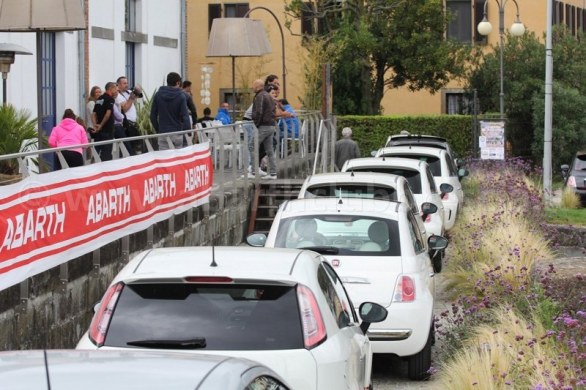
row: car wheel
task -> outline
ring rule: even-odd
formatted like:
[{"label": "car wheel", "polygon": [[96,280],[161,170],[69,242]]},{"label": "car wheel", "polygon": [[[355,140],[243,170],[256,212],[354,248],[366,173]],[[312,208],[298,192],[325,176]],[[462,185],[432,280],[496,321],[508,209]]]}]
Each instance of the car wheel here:
[{"label": "car wheel", "polygon": [[430,375],[429,370],[431,367],[431,351],[433,339],[433,327],[429,333],[427,341],[422,351],[414,355],[408,357],[408,378],[412,380],[423,380],[428,379]]}]

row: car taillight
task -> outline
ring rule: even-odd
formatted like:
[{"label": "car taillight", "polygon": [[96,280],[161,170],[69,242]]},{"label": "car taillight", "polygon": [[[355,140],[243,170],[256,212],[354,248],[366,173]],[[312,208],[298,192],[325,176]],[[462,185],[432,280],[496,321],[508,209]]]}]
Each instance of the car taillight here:
[{"label": "car taillight", "polygon": [[109,288],[106,292],[101,302],[98,310],[95,314],[90,325],[89,334],[90,339],[100,348],[104,343],[107,331],[113,311],[124,285],[121,283],[117,283]]},{"label": "car taillight", "polygon": [[415,300],[415,284],[412,278],[408,276],[401,276],[397,281],[394,292],[393,302],[411,302]]},{"label": "car taillight", "polygon": [[297,294],[302,321],[305,348],[310,349],[318,345],[326,339],[326,330],[320,310],[314,295],[308,287],[301,284],[297,286]]},{"label": "car taillight", "polygon": [[576,180],[575,176],[569,176],[568,180],[567,181],[567,186],[570,187],[577,187]]}]

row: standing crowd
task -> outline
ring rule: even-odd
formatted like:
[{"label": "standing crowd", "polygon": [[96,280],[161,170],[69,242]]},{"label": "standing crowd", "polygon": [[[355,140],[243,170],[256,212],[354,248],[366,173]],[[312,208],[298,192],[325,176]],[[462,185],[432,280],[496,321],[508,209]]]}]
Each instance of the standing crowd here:
[{"label": "standing crowd", "polygon": [[[136,102],[144,95],[139,85],[129,89],[128,78],[122,75],[115,81],[107,82],[103,90],[98,86],[92,86],[86,107],[87,124],[70,109],[66,109],[60,123],[54,127],[49,138],[49,145],[53,147],[62,147],[87,144],[90,137],[95,142],[123,139],[140,135]],[[286,99],[279,99],[280,87],[277,75],[269,75],[265,80],[259,79],[254,81],[252,86],[254,93],[253,101],[244,114],[244,126],[248,134],[250,158],[249,163],[249,177],[253,177],[257,174],[268,179],[277,179],[277,170],[275,153],[279,148],[278,141],[299,137],[299,121],[295,112]],[[205,125],[206,121],[217,120],[226,125],[232,124],[234,119],[230,115],[230,103],[222,102],[216,116],[211,118],[211,110],[207,107],[203,110],[204,116],[198,119],[196,108],[191,91],[191,82],[187,80],[183,81],[179,73],[171,72],[166,77],[166,85],[159,88],[153,97],[149,119],[157,134],[171,133],[168,137],[158,137],[158,151],[184,147],[187,143],[184,134],[171,134],[184,130],[194,129],[199,122]],[[69,167],[84,166],[84,148],[77,147],[61,151],[62,155]],[[113,143],[94,145],[101,161],[112,160]],[[142,141],[123,141],[124,147],[130,156],[142,152]],[[260,162],[266,161],[266,171],[259,168],[255,173],[252,167],[257,154]],[[255,150],[252,122],[258,130],[258,140],[259,150]],[[61,160],[56,156],[54,167],[61,170]]]}]

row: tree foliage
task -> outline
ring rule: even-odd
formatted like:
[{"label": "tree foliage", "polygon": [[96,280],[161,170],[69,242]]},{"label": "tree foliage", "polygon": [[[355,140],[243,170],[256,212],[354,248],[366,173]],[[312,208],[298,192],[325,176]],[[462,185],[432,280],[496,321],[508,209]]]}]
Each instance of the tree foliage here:
[{"label": "tree foliage", "polygon": [[[518,38],[507,36],[504,47],[503,56],[505,113],[507,120],[507,138],[511,142],[513,155],[531,157],[536,164],[542,162],[543,144],[544,87],[545,73],[545,45],[532,33],[528,33]],[[578,127],[583,125],[577,119],[582,113],[582,100],[586,93],[586,65],[583,60],[586,56],[586,45],[581,34],[574,38],[564,26],[555,26],[552,33],[555,88],[553,98],[553,157],[556,162],[565,155],[565,146],[575,151],[577,146],[563,140],[572,139],[579,143],[579,139],[570,134],[579,132]],[[467,88],[470,94],[476,89],[481,113],[498,112],[499,106],[500,79],[499,74],[499,47],[494,45],[490,51],[478,52],[467,76]]]},{"label": "tree foliage", "polygon": [[311,2],[303,0],[290,0],[286,6],[286,12],[291,17],[312,22],[317,35],[307,37],[308,40],[325,39],[334,48],[333,65],[333,78],[335,95],[334,108],[338,114],[377,114],[381,112],[380,104],[386,90],[405,86],[412,91],[427,90],[433,93],[446,85],[450,78],[461,75],[467,51],[464,47],[444,38],[450,18],[446,13],[441,0],[315,0]]}]

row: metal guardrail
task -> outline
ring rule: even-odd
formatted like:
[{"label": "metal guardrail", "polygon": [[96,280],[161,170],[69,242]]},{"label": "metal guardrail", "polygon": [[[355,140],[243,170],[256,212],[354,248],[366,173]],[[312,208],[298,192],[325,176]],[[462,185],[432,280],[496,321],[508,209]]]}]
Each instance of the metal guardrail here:
[{"label": "metal guardrail", "polygon": [[[16,183],[30,175],[29,165],[32,159],[38,159],[42,156],[55,153],[65,173],[69,169],[61,151],[76,148],[83,148],[85,165],[102,163],[96,146],[113,144],[112,152],[113,160],[129,157],[131,155],[124,144],[126,142],[140,141],[144,146],[145,153],[156,151],[159,137],[167,137],[171,148],[170,135],[179,134],[186,135],[186,145],[192,145],[196,133],[200,140],[205,139],[209,142],[214,162],[214,181],[211,193],[217,196],[219,210],[225,209],[225,193],[249,185],[251,181],[258,185],[261,178],[257,174],[253,180],[248,178],[248,161],[251,161],[252,168],[256,173],[260,164],[258,153],[249,158],[248,133],[244,126],[252,126],[254,150],[258,150],[258,131],[252,122],[239,122],[231,125],[215,126],[197,130],[188,130],[172,133],[145,135],[64,147],[37,150],[0,156],[0,161],[13,159],[18,161],[20,176],[9,181],[0,177],[0,185]],[[334,145],[336,137],[335,119],[324,120],[319,113],[299,114],[300,128],[299,137],[291,137],[280,139],[278,130],[276,157],[280,178],[285,179],[297,177],[303,178],[311,173],[333,171],[334,162]],[[21,311],[26,309],[30,293],[29,279],[20,284]],[[69,271],[68,262],[60,265],[59,276],[62,288],[65,289],[69,279]],[[121,238],[121,249],[123,258],[129,259],[129,236]],[[97,274],[101,265],[99,248],[92,252],[94,271]],[[147,230],[147,244],[153,246],[154,242],[153,224]],[[188,226],[194,223],[194,209],[190,208],[186,213]],[[169,235],[173,236],[174,216],[169,218]],[[203,211],[204,218],[210,218],[209,204],[205,204]],[[248,203],[248,192],[244,191],[245,197],[244,201]],[[233,195],[234,204],[240,201]]]}]

